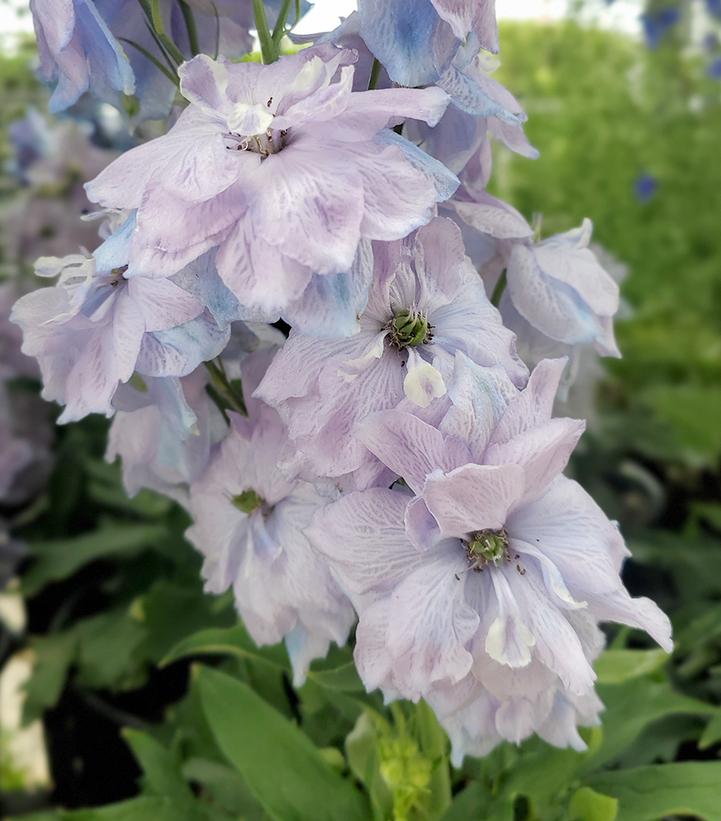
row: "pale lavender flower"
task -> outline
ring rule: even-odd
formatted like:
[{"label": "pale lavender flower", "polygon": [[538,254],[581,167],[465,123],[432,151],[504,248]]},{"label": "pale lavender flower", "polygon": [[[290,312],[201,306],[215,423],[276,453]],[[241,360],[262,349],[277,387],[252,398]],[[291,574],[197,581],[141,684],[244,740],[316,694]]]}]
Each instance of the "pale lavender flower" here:
[{"label": "pale lavender flower", "polygon": [[477,51],[480,47],[496,52],[498,45],[494,0],[398,0],[360,0],[358,7],[358,28],[361,36],[374,56],[384,65],[393,81],[405,86],[419,86],[439,83],[449,70],[466,43]]},{"label": "pale lavender flower", "polygon": [[[159,118],[168,115],[175,92],[175,86],[145,54],[149,53],[162,63],[164,58],[149,30],[149,22],[138,0],[31,0],[30,5],[38,43],[41,78],[54,87],[49,110],[59,112],[75,104],[86,92],[123,110],[123,95],[137,95],[140,110],[135,119]],[[248,28],[252,23],[251,0],[217,4],[203,0],[188,0],[195,14],[196,32],[201,50],[236,56],[248,50],[252,43]],[[179,4],[173,0],[160,0],[159,9],[164,28],[182,52],[190,54],[187,29]],[[223,18],[220,27],[217,21],[218,14]]]},{"label": "pale lavender flower", "polygon": [[356,482],[363,484],[374,475],[377,462],[354,434],[356,423],[375,411],[393,408],[406,398],[420,408],[446,393],[456,351],[461,350],[481,365],[501,365],[518,385],[524,384],[528,371],[515,354],[514,337],[502,325],[497,311],[487,300],[481,280],[466,257],[458,228],[449,220],[440,217],[399,243],[375,244],[374,279],[365,310],[359,304],[360,332],[344,340],[319,340],[293,330],[258,389],[258,396],[278,409],[311,473],[338,478],[357,471]]},{"label": "pale lavender flower", "polygon": [[531,367],[543,358],[569,356],[571,364],[565,383],[570,384],[576,369],[574,363],[582,351],[589,348],[602,356],[620,357],[612,325],[620,304],[619,285],[589,247],[593,225],[588,218],[576,229],[536,242],[532,228],[516,210],[482,190],[482,176],[472,186],[464,184],[457,197],[446,206],[462,228],[471,257],[492,293],[504,271],[507,283],[499,307],[505,324],[517,334],[520,354]]},{"label": "pale lavender flower", "polygon": [[[603,705],[594,691],[579,696],[560,686],[550,677],[537,670],[544,685],[531,695],[527,690],[516,695],[510,687],[497,696],[480,686],[474,676],[469,675],[460,684],[446,687],[436,687],[429,697],[429,702],[449,736],[452,750],[451,762],[459,768],[465,755],[481,757],[486,755],[499,744],[505,741],[519,743],[535,733],[548,743],[561,748],[571,748],[581,753],[588,748],[578,731],[578,727],[598,726]],[[589,637],[580,632],[585,652],[589,661],[595,660],[603,645],[603,636],[594,625],[590,625]]]},{"label": "pale lavender flower", "polygon": [[244,392],[248,401],[249,419],[230,412],[231,427],[202,478],[191,486],[190,509],[195,521],[186,536],[204,556],[203,575],[207,592],[221,593],[232,587],[236,606],[251,636],[260,646],[284,640],[293,666],[295,686],[303,684],[311,661],[326,654],[332,641],[342,646],[354,621],[353,609],[332,578],[324,560],[315,551],[304,534],[317,508],[339,495],[332,483],[311,483],[288,478],[277,469],[281,456],[289,446],[282,422],[274,410],[249,396],[260,375],[247,372],[250,366],[261,371],[268,358],[266,353],[250,357],[243,370]]},{"label": "pale lavender flower", "polygon": [[40,258],[35,271],[46,278],[61,275],[57,286],[40,289],[24,296],[15,305],[10,319],[23,329],[23,353],[37,358],[43,378],[43,397],[64,404],[65,408],[58,421],[62,423],[73,421],[93,412],[113,415],[112,400],[119,384],[128,381],[136,369],[146,376],[182,376],[191,372],[202,361],[216,356],[228,341],[229,327],[218,324],[203,301],[168,278],[127,277],[127,239],[134,223],[132,215],[90,257],[82,254],[61,258]]},{"label": "pale lavender flower", "polygon": [[477,724],[478,738],[457,740],[457,757],[483,743],[488,717],[458,714],[483,695],[479,709],[492,709],[495,735],[516,741],[543,725],[550,712],[545,708],[529,717],[517,712],[541,703],[544,692],[558,690],[563,700],[592,699],[595,676],[591,663],[599,649],[598,621],[614,621],[647,630],[667,651],[671,648],[670,623],[650,599],[631,599],[618,574],[628,552],[619,531],[578,484],[561,475],[584,424],[575,420],[551,418],[551,410],[564,362],[546,360],[535,369],[525,390],[519,392],[501,370],[480,368],[459,352],[456,356],[458,372],[438,428],[400,409],[371,416],[360,428],[359,437],[392,472],[404,479],[411,492],[378,488],[351,493],[317,513],[309,536],[331,563],[334,573],[359,614],[355,659],[367,689],[380,687],[388,698],[430,699],[449,728],[460,717],[467,730]]},{"label": "pale lavender flower", "polygon": [[144,488],[152,489],[188,507],[188,485],[200,478],[208,463],[212,446],[222,440],[227,428],[219,411],[206,392],[207,374],[202,367],[185,377],[139,378],[120,386],[113,399],[113,405],[116,411],[108,436],[106,459],[111,462],[120,457],[122,461],[123,482],[128,495],[132,497]]},{"label": "pale lavender flower", "polygon": [[19,328],[9,320],[13,304],[17,301],[22,292],[16,281],[11,280],[0,283],[0,381],[18,378],[37,378],[38,374],[37,363],[31,358],[26,356],[21,352],[22,334]]},{"label": "pale lavender flower", "polygon": [[[135,377],[131,382],[120,386],[112,401],[116,412],[109,432],[106,458],[109,462],[121,456],[124,486],[131,497],[144,488],[149,488],[172,498],[187,507],[189,498],[188,487],[200,477],[207,467],[213,447],[225,437],[227,424],[208,392],[209,382],[206,367],[200,367],[185,377]],[[284,339],[283,335],[271,326],[236,323],[229,343],[223,352],[223,368],[230,383],[241,378],[240,366],[249,355],[260,356],[262,351],[274,352]]]},{"label": "pale lavender flower", "polygon": [[92,0],[29,0],[37,38],[40,61],[40,75],[47,82],[55,86],[50,102],[50,111],[56,112],[64,109],[76,102],[83,93],[90,91],[102,99],[116,99],[122,94],[132,94],[135,89],[134,76],[126,55],[121,45],[114,37]]},{"label": "pale lavender flower", "polygon": [[589,245],[592,233],[592,222],[586,219],[579,228],[550,237],[538,243],[514,242],[505,252],[507,288],[500,306],[505,323],[515,331],[536,362],[541,356],[571,354],[583,347],[591,347],[601,356],[620,357],[614,335],[613,320],[619,308],[620,300],[618,283],[601,265]]},{"label": "pale lavender flower", "polygon": [[[449,97],[439,89],[393,89],[352,93],[354,53],[322,45],[268,64],[216,62],[201,54],[181,67],[181,91],[191,103],[168,134],[125,153],[86,187],[91,199],[107,207],[138,208],[138,218],[131,245],[130,274],[171,275],[210,248],[218,246],[217,265],[221,278],[254,318],[274,319],[280,314],[290,320],[316,275],[338,275],[350,271],[362,239],[397,240],[431,219],[437,202],[446,199],[457,187],[457,179],[443,166],[388,129],[388,125],[408,117],[438,122]],[[318,333],[323,331],[324,316],[316,322]]]}]

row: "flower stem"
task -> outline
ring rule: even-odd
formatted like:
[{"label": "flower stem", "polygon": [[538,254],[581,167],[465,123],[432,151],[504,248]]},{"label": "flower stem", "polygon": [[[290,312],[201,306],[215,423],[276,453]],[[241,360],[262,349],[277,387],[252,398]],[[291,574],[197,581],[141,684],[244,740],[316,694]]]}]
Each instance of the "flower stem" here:
[{"label": "flower stem", "polygon": [[507,283],[507,279],[506,270],[504,269],[499,278],[494,288],[490,302],[497,308],[499,304]]},{"label": "flower stem", "polygon": [[150,20],[155,33],[165,49],[176,64],[179,65],[185,61],[185,57],[165,31],[164,25],[160,8],[160,0],[150,0]]},{"label": "flower stem", "polygon": [[219,356],[216,360],[204,363],[209,375],[210,383],[208,387],[208,393],[214,401],[227,420],[226,411],[231,410],[246,416],[248,415],[243,396],[241,380],[229,380],[222,361]]},{"label": "flower stem", "polygon": [[368,90],[374,90],[377,86],[378,81],[382,67],[382,65],[378,59],[374,58],[372,65],[370,77],[368,86]]},{"label": "flower stem", "polygon": [[177,75],[172,72],[146,49],[134,41],[120,37],[119,40],[133,47],[142,54],[175,85],[178,86],[179,82]]},{"label": "flower stem", "polygon": [[180,0],[180,7],[188,35],[190,49],[193,56],[198,54],[200,51],[197,26],[191,7],[188,5],[187,0]]},{"label": "flower stem", "polygon": [[272,35],[272,39],[277,51],[281,41],[286,31],[286,23],[293,0],[283,0],[283,3],[280,9]]},{"label": "flower stem", "polygon": [[260,42],[263,61],[265,65],[276,61],[278,56],[277,48],[269,28],[263,0],[253,0],[253,5],[256,28]]}]

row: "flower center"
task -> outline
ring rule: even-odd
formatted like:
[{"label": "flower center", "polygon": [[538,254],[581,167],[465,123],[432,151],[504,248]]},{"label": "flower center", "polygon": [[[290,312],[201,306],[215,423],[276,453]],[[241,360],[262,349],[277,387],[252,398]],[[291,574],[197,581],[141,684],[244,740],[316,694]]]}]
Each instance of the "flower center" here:
[{"label": "flower center", "polygon": [[497,530],[486,529],[472,533],[468,541],[464,542],[467,557],[471,567],[475,569],[480,570],[489,565],[497,566],[503,561],[510,561],[509,549],[509,538],[505,529]]},{"label": "flower center", "polygon": [[233,497],[232,501],[233,505],[243,513],[249,515],[262,507],[265,503],[263,498],[253,489],[248,489]]},{"label": "flower center", "polygon": [[123,266],[114,268],[110,271],[109,280],[109,284],[113,287],[117,287],[124,279],[124,275],[128,268],[128,264]]},{"label": "flower center", "polygon": [[432,328],[426,316],[420,312],[408,310],[402,310],[395,314],[386,327],[390,334],[391,341],[399,350],[428,343],[433,339]]},{"label": "flower center", "polygon": [[226,142],[226,149],[234,151],[247,151],[259,154],[262,160],[280,151],[286,146],[288,134],[287,130],[274,131],[269,128],[266,132],[248,137],[230,132],[223,135]]}]

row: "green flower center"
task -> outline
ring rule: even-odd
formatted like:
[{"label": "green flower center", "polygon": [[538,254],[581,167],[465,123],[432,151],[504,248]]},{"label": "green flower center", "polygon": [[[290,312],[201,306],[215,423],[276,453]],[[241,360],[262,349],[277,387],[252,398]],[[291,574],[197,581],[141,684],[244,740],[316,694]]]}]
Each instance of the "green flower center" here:
[{"label": "green flower center", "polygon": [[509,539],[506,529],[496,530],[488,529],[472,533],[468,541],[464,543],[468,559],[472,567],[479,570],[490,564],[497,566],[503,561],[511,559],[508,553]]},{"label": "green flower center", "polygon": [[265,504],[264,500],[254,489],[248,489],[237,495],[232,500],[233,505],[243,513],[247,515],[251,514],[260,508]]},{"label": "green flower center", "polygon": [[432,341],[432,327],[429,323],[427,317],[421,313],[414,311],[404,310],[395,314],[387,325],[392,343],[400,349],[418,346]]}]

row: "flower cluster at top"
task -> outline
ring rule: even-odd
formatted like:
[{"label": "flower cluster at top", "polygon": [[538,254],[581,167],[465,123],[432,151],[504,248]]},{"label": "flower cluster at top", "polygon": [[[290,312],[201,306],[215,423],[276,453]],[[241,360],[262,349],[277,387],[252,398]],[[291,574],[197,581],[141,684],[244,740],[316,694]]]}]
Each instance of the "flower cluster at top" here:
[{"label": "flower cluster at top", "polygon": [[[38,259],[35,273],[55,281],[18,300],[11,318],[23,331],[23,353],[38,359],[46,398],[62,404],[61,424],[98,412],[112,418],[107,458],[121,457],[128,493],[149,487],[177,499],[193,517],[187,537],[204,557],[203,574],[208,592],[233,591],[238,611],[258,644],[285,642],[299,686],[313,661],[347,639],[355,624],[356,668],[368,689],[380,688],[386,699],[427,700],[450,735],[456,760],[537,733],[554,745],[584,748],[577,727],[598,722],[593,663],[605,643],[599,624],[610,620],[645,630],[666,650],[671,646],[669,621],[650,600],[631,598],[619,576],[627,550],[617,527],[564,471],[585,423],[552,415],[554,401],[593,355],[618,356],[612,324],[619,305],[619,287],[590,249],[591,223],[542,240],[517,210],[488,193],[494,141],[530,158],[537,155],[523,133],[525,114],[513,96],[492,77],[498,37],[492,0],[359,0],[357,13],[299,48],[284,38],[292,19],[291,1],[272,3],[253,21],[251,0],[210,4],[200,1],[31,0],[44,78],[53,86],[52,109],[61,110],[90,94],[123,110],[134,121],[167,116],[166,133],[121,153],[85,187],[102,218],[99,246]],[[250,25],[258,30],[264,62],[247,55]]]}]

